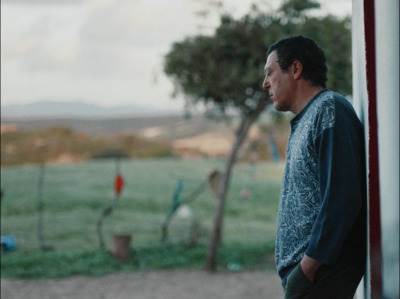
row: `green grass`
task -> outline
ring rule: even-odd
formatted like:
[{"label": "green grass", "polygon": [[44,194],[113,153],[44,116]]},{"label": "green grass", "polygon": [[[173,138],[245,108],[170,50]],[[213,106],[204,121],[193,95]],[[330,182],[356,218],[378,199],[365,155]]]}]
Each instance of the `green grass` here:
[{"label": "green grass", "polygon": [[[1,254],[1,277],[41,278],[60,277],[76,274],[99,275],[116,271],[129,271],[160,268],[198,268],[204,266],[208,242],[214,219],[215,200],[208,188],[186,206],[190,211],[191,217],[185,217],[179,213],[174,216],[169,226],[169,242],[161,243],[161,226],[167,214],[179,178],[184,179],[183,197],[188,195],[207,179],[207,174],[214,168],[224,169],[224,160],[163,158],[144,160],[121,160],[121,172],[126,182],[117,206],[113,213],[105,218],[103,229],[107,250],[112,249],[112,234],[127,233],[132,235],[132,263],[122,264],[109,257],[107,253],[100,250],[96,229],[96,223],[102,210],[111,203],[113,196],[113,181],[115,173],[115,160],[102,160],[69,165],[46,165],[43,189],[44,212],[43,216],[44,244],[55,247],[53,252],[39,251],[37,214],[39,166],[4,167],[1,171],[1,186],[3,193],[1,211],[1,235],[13,235],[17,242],[16,250]],[[218,265],[223,268],[232,263],[239,264],[246,268],[268,268],[275,238],[276,217],[282,168],[282,164],[261,163],[257,166],[255,180],[251,176],[251,167],[245,163],[239,163],[235,166],[226,206],[223,233],[223,242],[219,252]],[[188,248],[183,245],[190,237],[190,226],[195,221],[199,224],[200,234],[197,245]],[[243,189],[250,189],[251,195],[245,199],[240,196]]]},{"label": "green grass", "polygon": [[[178,244],[169,243],[133,248],[131,254],[131,261],[127,263],[122,263],[110,257],[107,252],[99,250],[78,250],[47,252],[40,252],[7,254],[2,256],[2,277],[15,277],[27,279],[50,279],[66,277],[76,275],[99,276],[119,271],[132,271],[158,269],[180,269],[184,268],[199,269],[204,268],[207,248],[206,244],[199,244],[189,248]],[[270,257],[273,251],[273,243],[245,244],[238,243],[236,244],[222,245],[219,251],[219,259],[220,269],[230,269],[234,266],[244,269],[255,269],[267,271],[272,268],[272,261]]]}]

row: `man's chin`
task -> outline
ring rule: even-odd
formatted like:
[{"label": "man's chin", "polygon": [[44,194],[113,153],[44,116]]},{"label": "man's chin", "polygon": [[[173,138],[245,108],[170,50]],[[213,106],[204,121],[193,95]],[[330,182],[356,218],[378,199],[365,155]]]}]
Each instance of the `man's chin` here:
[{"label": "man's chin", "polygon": [[282,111],[282,107],[275,101],[273,101],[273,103],[274,109],[278,111]]},{"label": "man's chin", "polygon": [[274,109],[277,111],[282,112],[286,112],[290,110],[286,108],[288,107],[285,107],[276,102],[273,102]]}]

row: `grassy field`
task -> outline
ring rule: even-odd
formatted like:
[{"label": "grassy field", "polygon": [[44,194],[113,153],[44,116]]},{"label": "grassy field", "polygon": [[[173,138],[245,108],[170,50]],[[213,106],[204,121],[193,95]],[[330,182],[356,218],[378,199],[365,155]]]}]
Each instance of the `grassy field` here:
[{"label": "grassy field", "polygon": [[[34,278],[61,277],[76,274],[98,275],[119,270],[133,271],[140,269],[188,267],[204,267],[206,251],[214,216],[215,200],[210,190],[206,187],[198,197],[178,210],[170,224],[168,242],[161,244],[161,226],[167,214],[179,178],[184,181],[183,199],[207,180],[207,175],[215,168],[223,169],[224,160],[200,159],[161,158],[156,159],[121,160],[121,170],[125,183],[118,205],[112,214],[106,218],[103,227],[107,250],[112,248],[112,234],[132,234],[132,262],[126,265],[117,262],[100,249],[96,231],[96,223],[102,211],[111,203],[113,196],[113,183],[116,165],[115,160],[102,160],[66,165],[49,165],[45,167],[42,195],[44,204],[43,225],[44,244],[55,247],[53,251],[40,251],[38,237],[38,185],[40,170],[39,165],[5,167],[1,169],[1,186],[3,193],[1,207],[1,236],[13,235],[17,242],[16,250],[1,254],[1,276]],[[235,165],[224,221],[223,242],[219,255],[219,266],[223,268],[233,264],[248,268],[269,268],[271,263],[270,258],[274,245],[278,197],[283,165],[265,162],[257,165],[255,169],[246,163]],[[190,227],[195,222],[200,233],[195,246],[188,247],[183,244],[192,237]],[[241,196],[243,190],[251,191],[247,199]]]}]

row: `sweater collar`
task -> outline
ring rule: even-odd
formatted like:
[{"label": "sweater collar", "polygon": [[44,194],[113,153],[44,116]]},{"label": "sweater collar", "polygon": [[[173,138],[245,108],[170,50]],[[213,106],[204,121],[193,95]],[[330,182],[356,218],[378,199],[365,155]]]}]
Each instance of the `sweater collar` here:
[{"label": "sweater collar", "polygon": [[317,98],[319,98],[321,94],[326,92],[329,91],[329,90],[325,88],[317,93],[297,115],[290,121],[291,127],[294,127],[297,123],[304,115],[309,108]]}]

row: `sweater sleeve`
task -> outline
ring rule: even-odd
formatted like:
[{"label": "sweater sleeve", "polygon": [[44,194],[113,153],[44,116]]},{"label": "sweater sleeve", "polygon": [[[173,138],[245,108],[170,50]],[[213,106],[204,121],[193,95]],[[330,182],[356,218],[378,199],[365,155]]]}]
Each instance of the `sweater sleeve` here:
[{"label": "sweater sleeve", "polygon": [[325,264],[331,264],[335,262],[341,251],[345,238],[355,222],[362,206],[362,181],[361,158],[360,151],[364,150],[360,142],[360,131],[354,119],[356,116],[346,114],[346,111],[340,111],[340,115],[336,109],[335,125],[322,131],[315,141],[315,148],[318,156],[320,188],[320,209],[314,224],[311,234],[309,246],[305,254]]}]

